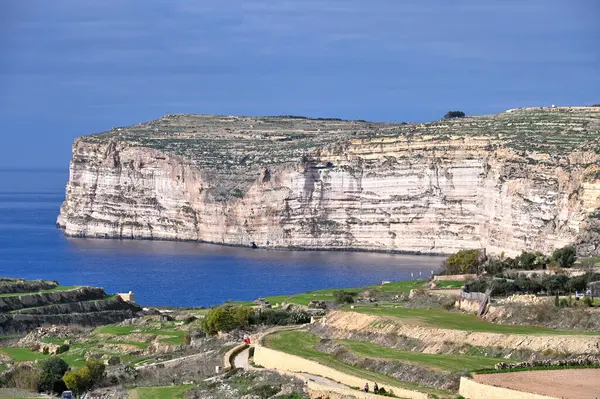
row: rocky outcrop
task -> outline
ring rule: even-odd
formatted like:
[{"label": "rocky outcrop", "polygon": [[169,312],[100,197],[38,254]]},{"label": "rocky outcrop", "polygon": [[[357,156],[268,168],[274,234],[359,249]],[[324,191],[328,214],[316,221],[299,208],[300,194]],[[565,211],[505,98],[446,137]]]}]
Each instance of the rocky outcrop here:
[{"label": "rocky outcrop", "polygon": [[[125,301],[117,296],[108,296],[102,288],[90,287],[61,287],[55,282],[49,285],[36,280],[4,279],[5,289],[8,293],[0,294],[0,335],[10,335],[29,331],[37,327],[48,324],[94,326],[118,322],[135,316],[142,312],[142,308],[133,303]],[[21,292],[26,288],[32,288],[38,292]],[[15,287],[10,287],[11,283]]]},{"label": "rocky outcrop", "polygon": [[138,306],[129,302],[118,299],[108,299],[56,304],[38,307],[18,310],[13,312],[13,314],[47,315],[56,314],[81,313],[87,313],[114,310],[131,310],[135,312],[140,310]]},{"label": "rocky outcrop", "polygon": [[490,253],[538,250],[545,252],[569,244],[577,245],[580,255],[600,255],[600,108],[578,107],[512,110],[496,115],[420,124],[395,124],[282,117],[261,118],[190,115],[171,115],[151,122],[76,139],[74,144],[67,192],[57,223],[70,236],[204,241],[221,244],[280,248],[392,251],[427,253],[450,253],[463,248],[486,248]]},{"label": "rocky outcrop", "polygon": [[69,290],[50,292],[31,293],[20,295],[0,297],[0,312],[14,311],[19,309],[37,307],[59,303],[63,303],[94,300],[103,299],[106,295],[102,288],[88,287],[81,287]]},{"label": "rocky outcrop", "polygon": [[25,293],[35,291],[52,289],[58,286],[58,283],[55,281],[39,280],[27,280],[19,278],[0,278],[0,294],[15,293]]},{"label": "rocky outcrop", "polygon": [[72,324],[84,326],[95,326],[116,323],[128,318],[134,317],[137,312],[131,309],[126,309],[122,310],[112,310],[84,313],[53,314],[45,315],[19,314],[0,314],[0,334],[5,335],[10,335],[25,332],[44,325],[57,324],[69,325]]}]

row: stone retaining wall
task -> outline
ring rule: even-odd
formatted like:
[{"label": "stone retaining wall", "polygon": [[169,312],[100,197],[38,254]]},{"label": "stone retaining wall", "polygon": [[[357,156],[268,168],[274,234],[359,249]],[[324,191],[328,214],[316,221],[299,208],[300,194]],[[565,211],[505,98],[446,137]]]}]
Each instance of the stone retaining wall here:
[{"label": "stone retaining wall", "polygon": [[[310,360],[300,357],[257,345],[255,349],[254,358],[254,362],[264,367],[291,372],[308,373],[324,377],[348,386],[358,388],[363,386],[367,382],[371,385],[376,382],[381,386],[393,390],[395,395],[402,398],[417,399],[427,399],[428,395],[424,393],[396,387],[387,384],[380,381],[366,381],[362,378],[352,376]],[[350,389],[342,390],[347,394],[349,393],[345,391],[358,392]],[[331,387],[327,387],[327,391],[336,391]]]},{"label": "stone retaining wall", "polygon": [[461,274],[457,275],[435,275],[433,279],[435,281],[467,281],[472,280],[477,278],[477,274]]},{"label": "stone retaining wall", "polygon": [[459,394],[467,399],[559,399],[557,398],[548,396],[525,392],[483,384],[465,377],[461,377]]},{"label": "stone retaining wall", "polygon": [[376,395],[372,393],[367,393],[363,391],[333,387],[317,383],[313,381],[307,381],[307,387],[310,399],[326,398],[331,399],[346,399],[350,396],[359,399],[381,399],[382,395]]},{"label": "stone retaining wall", "polygon": [[241,352],[248,347],[248,344],[244,343],[240,344],[233,348],[228,351],[224,356],[224,371],[228,371],[232,369],[233,367],[233,359],[237,354]]}]

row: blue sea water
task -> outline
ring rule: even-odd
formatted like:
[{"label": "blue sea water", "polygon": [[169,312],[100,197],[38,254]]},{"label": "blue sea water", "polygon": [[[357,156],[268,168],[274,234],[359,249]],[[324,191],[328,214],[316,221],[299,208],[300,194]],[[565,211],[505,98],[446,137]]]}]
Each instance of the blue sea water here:
[{"label": "blue sea water", "polygon": [[62,285],[90,285],[103,287],[110,293],[132,290],[136,295],[136,301],[143,305],[168,306],[209,306],[229,300],[237,301],[252,300],[260,296],[297,293],[322,288],[339,288],[375,284],[383,280],[406,280],[421,273],[426,276],[439,267],[442,258],[436,257],[344,252],[280,251],[256,250],[186,242],[173,242],[66,238],[55,225],[68,177],[68,170],[0,170],[0,276],[58,280]]}]

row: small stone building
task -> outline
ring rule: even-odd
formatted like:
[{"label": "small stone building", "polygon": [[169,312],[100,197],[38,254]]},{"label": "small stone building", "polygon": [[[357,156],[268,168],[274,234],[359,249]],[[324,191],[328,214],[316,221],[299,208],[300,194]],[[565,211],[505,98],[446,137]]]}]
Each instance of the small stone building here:
[{"label": "small stone building", "polygon": [[127,292],[129,293],[118,293],[117,296],[118,297],[127,302],[135,303],[135,294],[131,291]]}]

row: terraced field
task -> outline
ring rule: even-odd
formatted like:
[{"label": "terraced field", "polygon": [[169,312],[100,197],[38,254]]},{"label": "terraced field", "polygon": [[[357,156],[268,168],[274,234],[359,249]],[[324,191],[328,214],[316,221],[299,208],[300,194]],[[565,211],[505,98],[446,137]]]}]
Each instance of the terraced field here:
[{"label": "terraced field", "polygon": [[[70,344],[67,352],[58,355],[73,367],[80,367],[85,364],[86,356],[93,354],[108,357],[118,357],[122,362],[134,365],[142,364],[148,359],[153,359],[152,354],[147,352],[151,345],[167,345],[170,350],[177,350],[184,342],[184,336],[189,326],[181,330],[174,322],[170,321],[161,322],[146,318],[147,324],[143,326],[130,326],[110,325],[97,327],[83,337],[77,338]],[[6,355],[14,362],[32,361],[47,358],[51,356],[29,347],[9,347],[0,349],[0,354]],[[65,344],[68,338],[47,337],[40,339],[42,343],[57,345]]]},{"label": "terraced field", "polygon": [[[270,296],[264,298],[270,303],[274,305],[284,303],[290,303],[307,306],[309,302],[314,300],[327,301],[334,301],[334,291],[343,291],[356,293],[367,290],[377,293],[389,293],[396,294],[407,293],[416,288],[423,288],[427,285],[425,280],[412,280],[410,281],[392,282],[383,285],[347,288],[337,289],[329,289],[317,290],[303,293],[288,295]],[[248,302],[243,304],[249,305],[252,303]]]},{"label": "terraced field", "polygon": [[600,333],[569,330],[557,330],[548,328],[533,326],[507,325],[488,322],[474,316],[476,315],[433,309],[406,308],[398,306],[355,306],[352,310],[348,306],[345,310],[354,312],[374,315],[395,317],[403,320],[410,324],[456,330],[475,332],[483,332],[509,334],[538,335],[600,335]]},{"label": "terraced field", "polygon": [[21,334],[41,325],[48,324],[77,324],[93,326],[117,322],[132,317],[142,309],[138,306],[132,303],[122,301],[115,295],[107,295],[102,288],[79,286],[62,286],[54,281],[45,281],[2,278],[0,282],[0,335]]}]

